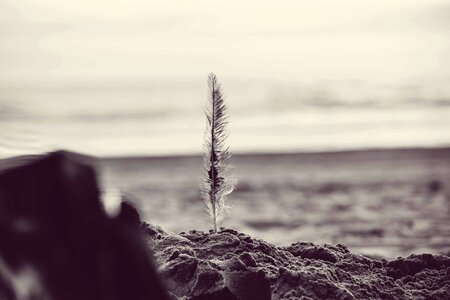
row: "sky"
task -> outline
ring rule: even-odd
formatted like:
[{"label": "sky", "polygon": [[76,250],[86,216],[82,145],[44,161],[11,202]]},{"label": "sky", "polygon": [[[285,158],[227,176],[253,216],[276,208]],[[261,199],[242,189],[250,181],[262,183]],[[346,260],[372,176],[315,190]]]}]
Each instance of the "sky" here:
[{"label": "sky", "polygon": [[363,1],[359,0],[277,1],[272,0],[228,1],[195,0],[191,1],[89,0],[70,1],[66,0],[0,0],[0,85],[34,84],[97,80],[102,81],[125,78],[203,77],[211,71],[230,78],[256,78],[305,81],[328,80],[332,81],[357,79],[372,82],[393,82],[428,79],[450,80],[450,2],[431,0]]},{"label": "sky", "polygon": [[148,0],[0,0],[0,157],[57,148],[65,148],[102,156],[183,154],[200,152],[204,122],[202,111],[206,97],[206,75],[215,72],[223,84],[231,115],[230,146],[237,152],[313,151],[389,147],[429,147],[450,145],[450,1],[434,0],[249,0],[245,1],[181,0],[152,1]]}]

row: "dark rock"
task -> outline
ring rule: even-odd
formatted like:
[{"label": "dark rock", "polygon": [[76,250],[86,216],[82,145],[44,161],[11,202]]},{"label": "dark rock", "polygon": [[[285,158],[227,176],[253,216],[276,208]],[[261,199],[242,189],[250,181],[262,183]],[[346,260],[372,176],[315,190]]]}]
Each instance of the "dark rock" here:
[{"label": "dark rock", "polygon": [[125,201],[121,203],[120,213],[118,216],[118,220],[120,220],[120,222],[130,224],[130,225],[135,227],[139,227],[141,223],[139,214],[137,210],[131,203]]},{"label": "dark rock", "polygon": [[13,274],[24,273],[32,277],[28,279],[37,286],[27,298],[40,299],[44,298],[59,299],[168,299],[155,272],[148,250],[144,247],[139,230],[139,216],[136,210],[127,204],[123,204],[119,215],[115,219],[107,216],[101,204],[94,166],[96,161],[92,158],[64,151],[61,151],[42,156],[22,157],[0,161],[0,275],[4,282],[0,286],[0,298],[15,299],[13,286],[11,282]]}]

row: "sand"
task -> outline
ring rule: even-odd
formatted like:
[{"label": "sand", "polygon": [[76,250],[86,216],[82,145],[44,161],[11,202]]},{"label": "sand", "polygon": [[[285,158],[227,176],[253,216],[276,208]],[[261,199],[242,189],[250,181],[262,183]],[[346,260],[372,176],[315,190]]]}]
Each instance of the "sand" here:
[{"label": "sand", "polygon": [[222,229],[217,234],[198,231],[182,232],[178,234],[167,233],[159,227],[144,223],[142,228],[148,247],[154,252],[156,263],[172,299],[210,299],[268,300],[321,299],[450,299],[450,257],[442,255],[421,254],[393,260],[376,259],[350,252],[345,245],[319,245],[308,242],[297,242],[289,246],[279,247],[231,229]]}]

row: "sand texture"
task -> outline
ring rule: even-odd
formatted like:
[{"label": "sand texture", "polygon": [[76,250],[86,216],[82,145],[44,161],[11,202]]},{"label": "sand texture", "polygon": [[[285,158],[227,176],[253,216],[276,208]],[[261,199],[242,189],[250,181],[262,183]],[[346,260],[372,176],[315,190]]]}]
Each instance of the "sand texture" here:
[{"label": "sand texture", "polygon": [[157,266],[173,299],[237,299],[241,300],[254,299],[264,300],[269,299],[436,299],[450,299],[450,257],[443,255],[420,254],[388,261],[384,259],[375,259],[359,254],[350,252],[345,245],[319,245],[308,242],[299,242],[283,247],[278,247],[265,241],[256,239],[231,229],[223,229],[217,234],[199,231],[182,232],[178,234],[167,233],[159,227],[143,223],[143,229],[147,245],[153,249]]}]

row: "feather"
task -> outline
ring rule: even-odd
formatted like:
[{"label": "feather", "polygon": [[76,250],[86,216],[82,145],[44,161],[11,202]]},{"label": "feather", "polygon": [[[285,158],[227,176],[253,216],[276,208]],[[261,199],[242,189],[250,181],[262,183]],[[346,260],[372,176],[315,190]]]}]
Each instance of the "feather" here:
[{"label": "feather", "polygon": [[228,119],[227,112],[227,108],[225,104],[221,86],[212,72],[208,77],[208,94],[207,105],[205,109],[206,121],[206,127],[204,133],[204,178],[200,187],[201,191],[201,195],[207,206],[207,209],[212,219],[213,230],[217,233],[217,226],[222,220],[225,214],[228,210],[228,206],[226,202],[226,196],[234,190],[235,180],[225,174],[231,169],[231,165],[227,162],[231,156],[229,149],[226,145]]}]

